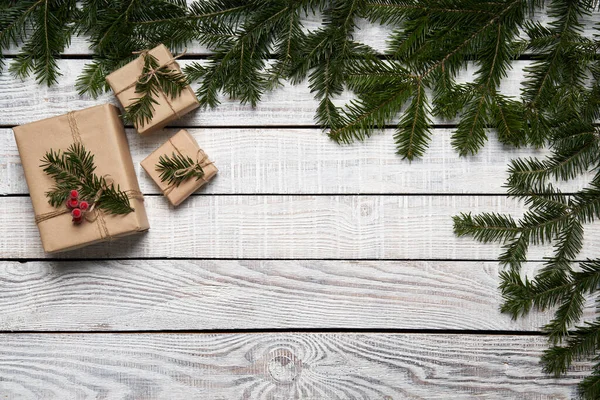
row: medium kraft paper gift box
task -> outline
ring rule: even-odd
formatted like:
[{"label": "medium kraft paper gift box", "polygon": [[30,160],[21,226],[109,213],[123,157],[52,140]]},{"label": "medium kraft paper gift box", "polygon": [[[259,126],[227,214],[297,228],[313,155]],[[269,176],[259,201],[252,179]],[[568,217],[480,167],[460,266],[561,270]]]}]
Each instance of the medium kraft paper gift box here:
[{"label": "medium kraft paper gift box", "polygon": [[[159,90],[158,96],[154,98],[158,103],[153,105],[154,109],[153,117],[150,122],[142,126],[134,126],[139,134],[143,135],[151,133],[163,128],[170,122],[179,118],[191,111],[199,107],[199,102],[192,88],[188,85],[177,98],[167,97],[163,91]],[[121,68],[113,72],[106,77],[106,80],[114,92],[121,105],[125,108],[134,102],[140,95],[135,92],[135,85],[142,75],[144,64],[144,58],[141,54],[138,58]],[[173,57],[170,51],[163,44],[147,52],[155,57],[161,67],[167,65],[171,69],[181,71],[180,67]]]},{"label": "medium kraft paper gift box", "polygon": [[[141,162],[142,166],[159,187],[162,192],[174,207],[180,204],[193,193],[215,176],[218,171],[217,167],[212,163],[193,137],[185,130],[181,130]],[[203,177],[199,179],[193,177],[182,182],[179,186],[171,185],[167,182],[162,182],[160,178],[160,173],[155,169],[161,156],[167,156],[172,157],[174,153],[189,157],[195,161],[199,161],[204,173]]]},{"label": "medium kraft paper gift box", "polygon": [[[117,108],[109,104],[105,104],[15,127],[14,132],[44,250],[49,253],[71,250],[92,244],[148,230],[149,225],[125,133]],[[52,149],[64,151],[75,142],[81,143],[85,149],[93,154],[96,167],[95,175],[108,176],[115,186],[119,185],[121,190],[126,192],[135,211],[125,215],[106,214],[102,211],[95,211],[96,220],[78,225],[73,224],[70,212],[48,218],[57,212],[57,208],[50,205],[45,193],[55,185],[55,181],[40,168],[42,158]]]}]

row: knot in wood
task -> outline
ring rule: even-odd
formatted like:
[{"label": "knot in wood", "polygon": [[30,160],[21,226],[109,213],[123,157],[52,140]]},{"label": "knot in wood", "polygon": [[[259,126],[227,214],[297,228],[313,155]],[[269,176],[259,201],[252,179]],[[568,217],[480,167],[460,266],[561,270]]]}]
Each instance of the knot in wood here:
[{"label": "knot in wood", "polygon": [[300,373],[301,369],[301,363],[291,351],[287,349],[278,349],[271,352],[267,366],[269,374],[275,382],[282,384],[289,384],[293,383]]}]

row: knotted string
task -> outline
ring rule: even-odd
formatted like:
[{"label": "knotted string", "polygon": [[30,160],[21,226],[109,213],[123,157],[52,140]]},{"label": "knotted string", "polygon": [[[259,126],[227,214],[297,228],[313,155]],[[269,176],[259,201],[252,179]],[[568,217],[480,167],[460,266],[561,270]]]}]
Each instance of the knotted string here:
[{"label": "knotted string", "polygon": [[[110,234],[108,227],[104,218],[104,213],[101,209],[96,210],[96,207],[101,196],[105,189],[103,186],[95,195],[92,201],[92,205],[86,214],[86,220],[90,222],[96,222],[101,238],[110,240],[113,238]],[[57,210],[42,214],[35,215],[35,223],[37,224],[71,212],[71,210],[66,207]],[[82,143],[81,135],[77,125],[74,112],[72,111],[67,114],[67,116],[74,143]],[[126,193],[129,199],[137,199],[143,201],[143,195],[140,191],[134,190],[128,190],[123,193]],[[115,182],[110,177],[108,174],[103,176],[107,182],[107,186]],[[93,218],[89,215],[93,213]]]},{"label": "knotted string", "polygon": [[[117,96],[121,94],[125,91],[134,87],[139,83],[144,84],[148,83],[151,79],[156,78],[158,81],[157,75],[168,75],[168,72],[159,71],[164,67],[176,63],[176,60],[186,54],[187,50],[186,48],[182,53],[174,57],[172,56],[170,60],[147,72],[141,74],[136,81],[122,88],[114,94]],[[172,112],[177,118],[181,118],[180,114],[176,111],[172,104],[167,95],[162,89],[160,85],[158,85],[159,90]],[[140,54],[145,58],[149,51],[149,50],[135,51],[131,54]]]},{"label": "knotted string", "polygon": [[[191,171],[199,167],[202,169],[207,166],[215,163],[210,161],[207,155],[202,149],[198,149],[196,156],[196,163],[188,167],[176,170],[174,173],[174,177],[179,177],[184,176]],[[177,185],[174,181],[164,189],[162,191],[164,195],[168,195]],[[179,149],[169,137],[169,142],[171,145],[181,157],[185,157]],[[209,182],[204,178],[204,173],[199,178],[205,182]]]}]

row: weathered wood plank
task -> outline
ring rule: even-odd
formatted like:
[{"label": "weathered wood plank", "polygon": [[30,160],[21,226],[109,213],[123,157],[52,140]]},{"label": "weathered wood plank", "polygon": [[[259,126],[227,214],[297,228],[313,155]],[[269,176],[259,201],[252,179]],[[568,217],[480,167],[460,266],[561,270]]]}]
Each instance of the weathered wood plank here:
[{"label": "weathered wood plank", "polygon": [[[75,82],[88,60],[59,60],[59,65],[64,76],[60,78],[58,84],[50,88],[37,84],[32,77],[23,81],[16,79],[9,74],[0,74],[0,111],[0,125],[17,125],[108,102],[116,104],[113,94],[105,94],[96,100],[80,96],[75,88]],[[259,105],[254,109],[249,105],[242,105],[236,100],[222,98],[222,104],[215,109],[197,110],[185,116],[176,122],[176,126],[267,126],[292,125],[315,126],[314,115],[318,103],[308,89],[308,82],[294,86],[287,84],[281,88],[265,95]],[[527,61],[515,61],[513,69],[509,71],[501,89],[504,94],[517,96],[520,92],[520,86],[523,76],[523,68],[531,63]],[[459,80],[466,80],[476,69],[471,68],[462,74]],[[341,105],[349,99],[351,94],[347,93],[337,101]],[[181,65],[187,64],[189,60],[182,60]],[[435,122],[449,122],[439,119],[434,119]]]},{"label": "weathered wood plank", "polygon": [[[459,157],[451,145],[451,129],[436,129],[429,149],[423,158],[409,163],[396,155],[391,129],[362,143],[349,146],[339,146],[318,129],[193,129],[189,130],[219,167],[219,175],[201,191],[206,194],[286,194],[426,193],[431,194],[443,193],[500,194],[505,192],[507,163],[513,158],[547,154],[547,151],[528,149],[511,149],[498,143],[492,133],[490,141],[475,157]],[[29,193],[11,129],[0,129],[0,193],[13,195]],[[157,194],[159,189],[138,164],[177,130],[169,129],[164,134],[142,137],[128,129],[129,143],[141,188],[144,193]],[[568,192],[587,184],[586,176],[560,186]]]},{"label": "weathered wood plank", "polygon": [[554,379],[542,373],[538,360],[546,344],[545,338],[537,336],[487,336],[395,334],[88,334],[2,334],[0,338],[0,393],[9,399],[82,399],[95,398],[144,400],[174,398],[192,398],[208,400],[241,399],[310,399],[331,400],[360,399],[366,400],[475,398],[498,399],[569,399],[574,396],[577,380],[588,374],[591,368],[580,366],[566,378]]},{"label": "weathered wood plank", "polygon": [[[431,329],[527,331],[537,330],[549,321],[550,313],[534,313],[516,321],[498,311],[502,300],[498,289],[500,268],[496,262],[449,262],[357,261],[173,260],[108,261],[4,262],[0,263],[0,331],[56,331],[199,330],[330,328],[369,329]],[[522,271],[531,276],[543,264],[530,262]],[[592,304],[585,318],[593,318],[595,309]]]},{"label": "weathered wood plank", "polygon": [[[504,196],[318,196],[243,196],[195,196],[174,210],[162,196],[147,197],[146,202],[151,228],[149,232],[67,253],[63,257],[103,258],[154,257],[215,258],[356,259],[450,259],[495,260],[500,252],[500,245],[480,245],[468,238],[456,238],[452,231],[452,216],[462,211],[478,213],[484,211],[506,212],[517,216],[525,210],[519,203]],[[3,197],[0,201],[0,258],[21,258],[44,257],[36,228],[29,197]],[[596,243],[600,243],[600,222],[587,227],[581,257],[599,256]],[[534,247],[530,252],[531,261],[551,255],[551,247]]]}]

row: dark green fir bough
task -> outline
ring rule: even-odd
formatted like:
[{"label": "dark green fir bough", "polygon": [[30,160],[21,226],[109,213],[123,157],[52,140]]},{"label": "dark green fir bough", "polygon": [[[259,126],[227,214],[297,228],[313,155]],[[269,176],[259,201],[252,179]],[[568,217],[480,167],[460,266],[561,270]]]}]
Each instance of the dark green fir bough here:
[{"label": "dark green fir bough", "polygon": [[[255,106],[264,94],[287,82],[296,84],[306,80],[318,103],[315,120],[340,144],[364,140],[379,130],[393,126],[398,155],[411,161],[423,155],[432,137],[432,117],[458,122],[451,143],[461,156],[473,155],[485,144],[491,129],[506,146],[549,146],[551,155],[543,159],[533,158],[514,160],[509,167],[508,194],[523,200],[528,210],[520,220],[503,214],[461,215],[454,218],[457,235],[469,235],[482,242],[504,242],[502,288],[505,301],[502,310],[516,318],[534,309],[552,309],[555,318],[545,328],[552,345],[542,359],[546,372],[564,374],[575,360],[593,359],[597,364],[600,345],[600,320],[581,321],[585,297],[599,298],[600,259],[579,260],[585,226],[600,218],[600,135],[596,124],[600,116],[598,38],[584,35],[584,21],[594,21],[600,12],[597,0],[198,0],[84,0],[80,2],[61,0],[16,1],[0,0],[0,52],[17,45],[21,49],[9,69],[20,78],[32,73],[40,83],[53,84],[59,73],[56,60],[74,34],[86,36],[95,55],[76,82],[80,93],[96,96],[108,89],[104,76],[135,58],[135,52],[164,43],[174,52],[198,43],[212,50],[206,63],[190,62],[184,72],[198,87],[196,94],[203,106],[216,107],[222,94]],[[520,271],[530,245],[553,243],[555,252],[533,279],[522,278]],[[499,89],[513,62],[523,56],[533,59],[526,70],[520,98],[505,96]],[[384,55],[355,39],[360,24],[385,24],[391,28]],[[600,362],[580,386],[580,394],[587,399],[600,398]],[[583,176],[590,177],[587,186],[574,193],[561,193],[558,182]],[[335,101],[346,89],[354,93],[354,99],[342,107]],[[321,27],[308,31],[303,24],[307,17],[322,19]],[[473,72],[469,80],[459,84],[456,77],[469,66]]]}]

